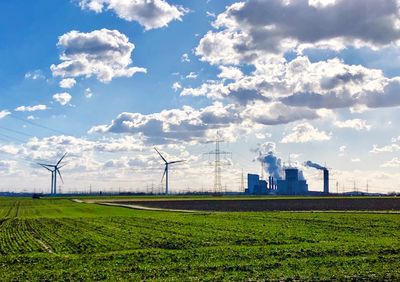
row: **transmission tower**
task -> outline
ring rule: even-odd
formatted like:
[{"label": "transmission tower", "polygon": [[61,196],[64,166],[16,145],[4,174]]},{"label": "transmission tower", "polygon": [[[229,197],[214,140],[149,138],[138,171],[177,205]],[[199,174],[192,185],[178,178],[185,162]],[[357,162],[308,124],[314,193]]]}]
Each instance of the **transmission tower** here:
[{"label": "transmission tower", "polygon": [[229,155],[232,153],[231,152],[220,151],[220,143],[223,142],[220,138],[218,131],[217,134],[215,141],[215,150],[208,153],[206,154],[210,155],[214,155],[215,156],[214,165],[214,191],[212,191],[216,194],[220,194],[222,193],[221,174],[221,165],[222,167],[221,160],[221,155]]}]

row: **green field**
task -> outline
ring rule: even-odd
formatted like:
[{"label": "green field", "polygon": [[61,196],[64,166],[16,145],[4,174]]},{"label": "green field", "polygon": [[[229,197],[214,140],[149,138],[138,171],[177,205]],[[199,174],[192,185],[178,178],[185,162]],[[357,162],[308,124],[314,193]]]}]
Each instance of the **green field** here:
[{"label": "green field", "polygon": [[0,199],[0,281],[97,280],[162,280],[177,281],[200,280],[267,280],[271,279],[324,280],[383,280],[400,281],[400,214],[336,213],[251,212],[247,213],[182,213],[145,211],[72,202],[68,199],[7,199]]}]

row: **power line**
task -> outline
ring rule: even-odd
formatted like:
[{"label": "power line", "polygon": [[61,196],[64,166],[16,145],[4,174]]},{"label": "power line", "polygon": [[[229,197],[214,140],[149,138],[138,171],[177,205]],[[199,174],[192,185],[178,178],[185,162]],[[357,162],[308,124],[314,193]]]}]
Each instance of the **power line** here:
[{"label": "power line", "polygon": [[28,137],[36,137],[33,135],[29,134],[13,129],[8,128],[1,126],[0,125],[0,129],[1,129],[11,132],[21,135]]},{"label": "power line", "polygon": [[25,119],[18,117],[13,114],[10,114],[9,117],[13,118],[20,121],[27,123],[40,128],[44,129],[60,134],[67,135],[71,135],[69,134],[64,132],[50,127],[35,123],[35,122]]},{"label": "power line", "polygon": [[25,141],[21,139],[14,137],[4,134],[0,133],[0,137],[1,136],[5,138],[7,138],[14,141],[25,143]]}]

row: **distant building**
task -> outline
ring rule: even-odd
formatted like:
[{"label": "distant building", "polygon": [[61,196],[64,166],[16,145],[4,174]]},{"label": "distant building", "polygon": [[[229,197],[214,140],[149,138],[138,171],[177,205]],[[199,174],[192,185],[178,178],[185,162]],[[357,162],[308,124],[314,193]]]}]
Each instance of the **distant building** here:
[{"label": "distant building", "polygon": [[259,186],[260,188],[259,181],[260,183],[259,176],[260,175],[254,174],[248,174],[248,186],[247,193],[251,194],[255,194],[257,190],[258,192],[259,190]]},{"label": "distant building", "polygon": [[[248,180],[248,187],[245,191],[245,193],[250,194],[269,194],[273,191],[269,188],[270,185],[267,181],[260,179],[259,175],[255,174],[248,174],[247,178]],[[271,182],[271,177],[270,180]]]},{"label": "distant building", "polygon": [[305,180],[301,179],[299,179],[299,170],[296,168],[286,168],[285,171],[285,179],[283,180],[278,180],[277,183],[277,193],[283,195],[304,195],[308,193],[308,185]]}]

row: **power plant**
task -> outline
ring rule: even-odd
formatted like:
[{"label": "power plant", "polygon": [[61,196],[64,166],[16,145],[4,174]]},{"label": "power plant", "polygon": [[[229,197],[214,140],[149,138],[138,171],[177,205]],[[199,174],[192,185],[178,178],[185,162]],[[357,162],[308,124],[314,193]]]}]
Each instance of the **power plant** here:
[{"label": "power plant", "polygon": [[248,188],[244,190],[246,194],[255,195],[267,195],[271,194],[276,195],[301,195],[320,194],[329,195],[329,169],[318,164],[308,161],[304,163],[305,166],[314,168],[323,171],[323,192],[310,192],[307,182],[304,178],[302,171],[293,166],[282,167],[281,161],[270,152],[260,160],[266,165],[265,169],[269,173],[268,182],[266,180],[260,179],[259,175],[255,174],[248,174]]}]

